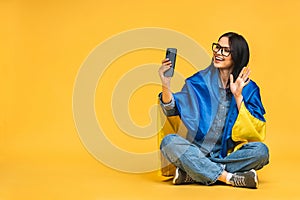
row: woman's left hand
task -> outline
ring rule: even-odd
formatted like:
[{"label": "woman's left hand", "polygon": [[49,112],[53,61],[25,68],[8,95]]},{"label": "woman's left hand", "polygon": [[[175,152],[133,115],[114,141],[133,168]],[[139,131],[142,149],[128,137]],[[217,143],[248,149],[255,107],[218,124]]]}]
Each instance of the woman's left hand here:
[{"label": "woman's left hand", "polygon": [[230,89],[232,93],[237,101],[237,104],[240,104],[242,100],[242,91],[245,85],[246,86],[250,81],[250,80],[249,76],[251,71],[249,67],[244,67],[241,71],[235,82],[233,82],[233,76],[231,73],[230,78]]}]

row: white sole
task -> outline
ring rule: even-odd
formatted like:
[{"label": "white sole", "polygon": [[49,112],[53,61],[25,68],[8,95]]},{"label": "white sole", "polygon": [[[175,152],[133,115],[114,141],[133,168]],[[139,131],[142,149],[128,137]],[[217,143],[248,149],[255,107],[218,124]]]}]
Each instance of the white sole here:
[{"label": "white sole", "polygon": [[254,177],[256,184],[256,189],[258,186],[258,177],[256,172],[253,168],[252,170],[249,171],[252,171],[255,175],[255,177]]},{"label": "white sole", "polygon": [[179,171],[178,173],[179,169],[180,168],[176,168],[175,175],[173,179],[173,184],[175,185],[176,184],[176,180],[177,180],[179,176]]}]

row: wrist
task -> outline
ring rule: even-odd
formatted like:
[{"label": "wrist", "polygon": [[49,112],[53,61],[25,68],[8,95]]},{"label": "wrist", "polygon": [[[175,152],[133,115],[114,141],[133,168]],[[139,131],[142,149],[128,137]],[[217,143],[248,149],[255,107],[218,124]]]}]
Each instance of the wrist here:
[{"label": "wrist", "polygon": [[170,92],[170,84],[162,84],[162,89],[165,90],[169,90]]},{"label": "wrist", "polygon": [[237,104],[239,104],[243,101],[243,97],[240,93],[240,95],[234,95],[234,97],[236,101]]}]

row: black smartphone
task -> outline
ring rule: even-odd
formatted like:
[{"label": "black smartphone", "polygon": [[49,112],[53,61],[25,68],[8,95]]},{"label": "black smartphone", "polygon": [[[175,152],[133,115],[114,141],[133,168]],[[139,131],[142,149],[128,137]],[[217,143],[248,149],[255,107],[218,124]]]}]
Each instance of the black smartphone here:
[{"label": "black smartphone", "polygon": [[166,53],[166,58],[169,58],[170,62],[171,60],[172,65],[170,69],[164,72],[164,76],[167,77],[172,77],[174,74],[175,65],[176,61],[177,49],[175,48],[167,48]]}]

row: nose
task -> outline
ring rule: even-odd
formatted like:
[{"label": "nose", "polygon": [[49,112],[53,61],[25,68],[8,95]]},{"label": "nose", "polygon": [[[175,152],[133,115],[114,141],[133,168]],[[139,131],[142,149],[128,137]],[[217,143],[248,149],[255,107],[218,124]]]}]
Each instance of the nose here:
[{"label": "nose", "polygon": [[216,53],[220,55],[222,55],[222,48],[220,48]]}]

